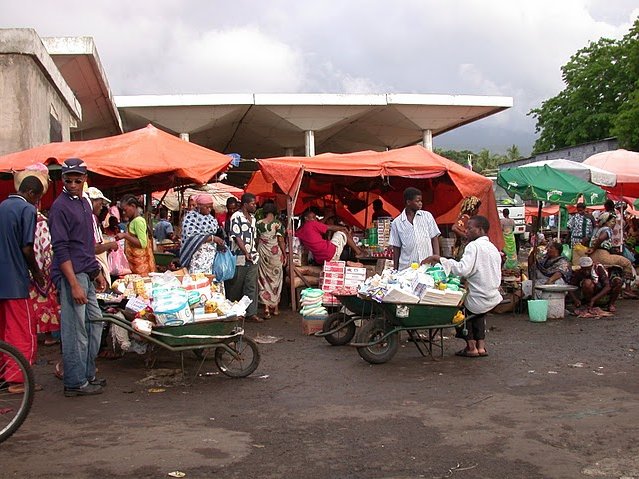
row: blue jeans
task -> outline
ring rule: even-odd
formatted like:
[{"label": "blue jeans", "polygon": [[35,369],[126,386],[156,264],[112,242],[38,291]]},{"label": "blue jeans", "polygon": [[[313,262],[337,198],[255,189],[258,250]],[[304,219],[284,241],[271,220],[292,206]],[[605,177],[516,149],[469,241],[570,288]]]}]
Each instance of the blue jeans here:
[{"label": "blue jeans", "polygon": [[61,337],[64,372],[64,386],[68,388],[76,388],[85,386],[87,382],[95,377],[96,369],[95,362],[100,346],[103,323],[89,321],[89,319],[100,319],[102,315],[97,302],[95,287],[87,273],[80,273],[75,276],[86,293],[89,304],[76,304],[73,299],[70,285],[66,279],[62,276],[59,287],[59,292],[61,311]]}]

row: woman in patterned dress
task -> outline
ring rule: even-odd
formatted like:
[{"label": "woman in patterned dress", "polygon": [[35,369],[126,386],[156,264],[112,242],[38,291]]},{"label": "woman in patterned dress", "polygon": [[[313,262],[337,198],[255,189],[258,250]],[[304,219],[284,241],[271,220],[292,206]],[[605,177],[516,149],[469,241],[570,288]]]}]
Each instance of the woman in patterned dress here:
[{"label": "woman in patterned dress", "polygon": [[264,218],[257,222],[259,260],[258,265],[258,298],[260,303],[264,304],[264,317],[268,319],[272,311],[275,316],[279,314],[278,308],[283,282],[283,268],[286,263],[286,258],[284,236],[284,228],[282,224],[275,216],[277,211],[275,203],[266,203],[263,207]]},{"label": "woman in patterned dress", "polygon": [[29,304],[38,319],[38,333],[45,333],[45,345],[51,345],[60,342],[51,335],[52,332],[59,331],[60,327],[59,319],[60,311],[60,307],[58,303],[56,290],[50,276],[53,250],[52,252],[51,238],[46,218],[42,213],[38,211],[35,233],[34,246],[34,250],[35,258],[42,272],[45,279],[45,284],[42,288],[34,282],[31,283],[29,293]]},{"label": "woman in patterned dress", "polygon": [[213,197],[207,193],[195,196],[196,208],[188,212],[184,219],[182,227],[182,244],[180,252],[180,262],[183,267],[187,267],[190,274],[200,273],[211,274],[217,248],[222,252],[226,247],[223,237],[223,232],[216,219],[211,213],[213,209]]}]

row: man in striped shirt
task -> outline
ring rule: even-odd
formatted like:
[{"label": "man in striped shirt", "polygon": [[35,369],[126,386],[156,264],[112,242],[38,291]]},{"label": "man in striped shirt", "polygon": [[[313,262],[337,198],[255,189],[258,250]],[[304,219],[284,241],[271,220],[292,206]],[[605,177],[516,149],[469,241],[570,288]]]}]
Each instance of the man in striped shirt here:
[{"label": "man in striped shirt", "polygon": [[420,190],[410,186],[404,192],[405,209],[391,224],[391,231],[389,243],[393,250],[394,269],[399,270],[407,268],[413,263],[419,264],[424,259],[434,254],[438,256],[440,252],[438,238],[441,233],[431,213],[422,209],[422,194]]}]

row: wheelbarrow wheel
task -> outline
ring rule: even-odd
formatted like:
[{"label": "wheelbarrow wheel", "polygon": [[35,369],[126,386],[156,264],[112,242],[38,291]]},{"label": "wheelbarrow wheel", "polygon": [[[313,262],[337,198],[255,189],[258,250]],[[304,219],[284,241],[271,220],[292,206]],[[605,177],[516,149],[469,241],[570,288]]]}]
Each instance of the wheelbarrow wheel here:
[{"label": "wheelbarrow wheel", "polygon": [[[390,360],[397,353],[399,346],[398,333],[393,333],[379,343],[357,348],[359,354],[363,359],[372,364],[381,364]],[[373,343],[383,337],[386,332],[382,323],[376,322],[370,322],[365,326],[361,333],[361,342]]]},{"label": "wheelbarrow wheel", "polygon": [[[339,330],[331,334],[324,336],[327,342],[335,346],[347,345],[355,335],[356,329],[354,322],[351,322],[343,327]],[[338,312],[329,315],[325,320],[323,324],[323,332],[325,333],[337,328],[350,319],[348,316]]]},{"label": "wheelbarrow wheel", "polygon": [[254,340],[243,335],[237,339],[225,343],[239,355],[235,357],[225,349],[220,347],[215,350],[215,362],[222,373],[230,377],[237,378],[247,377],[257,369],[260,361],[260,353],[257,345]]}]

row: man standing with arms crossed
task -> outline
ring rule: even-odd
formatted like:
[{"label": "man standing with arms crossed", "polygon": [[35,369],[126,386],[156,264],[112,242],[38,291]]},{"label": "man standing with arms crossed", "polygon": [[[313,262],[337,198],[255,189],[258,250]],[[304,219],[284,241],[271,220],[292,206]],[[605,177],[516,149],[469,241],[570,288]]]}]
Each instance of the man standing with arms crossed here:
[{"label": "man standing with arms crossed", "polygon": [[[0,206],[0,281],[0,339],[14,346],[23,354],[30,364],[34,363],[37,349],[36,328],[38,320],[28,306],[30,273],[40,286],[44,286],[44,278],[36,261],[33,248],[36,223],[36,205],[43,194],[44,186],[36,176],[27,176],[21,183],[17,194],[10,195]],[[4,377],[0,381],[10,383],[8,390],[11,394],[24,392],[23,378],[19,368],[9,365],[5,369],[4,360],[0,357],[0,368],[4,373]]]},{"label": "man standing with arms crossed", "polygon": [[422,209],[422,194],[420,190],[410,186],[404,192],[405,208],[399,216],[392,221],[389,243],[393,250],[393,257],[394,269],[401,270],[408,268],[413,263],[419,264],[422,260],[434,254],[438,256],[440,252],[438,238],[441,233],[431,213]]},{"label": "man standing with arms crossed", "polygon": [[104,291],[106,283],[95,255],[95,245],[92,206],[83,194],[83,187],[87,177],[87,165],[79,158],[70,158],[63,163],[61,171],[64,188],[51,207],[49,221],[54,255],[52,269],[52,278],[59,290],[61,311],[61,335],[64,371],[64,395],[68,397],[102,394],[106,381],[95,376],[96,370],[95,361],[99,348],[101,339],[102,323],[90,320],[100,320],[101,314],[96,297],[96,291]]}]

